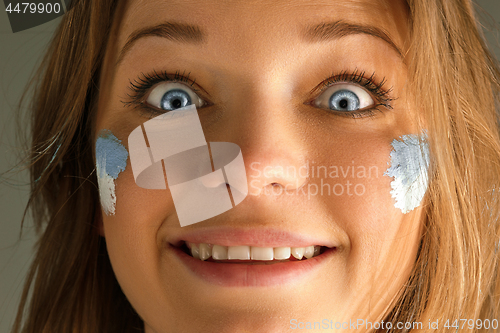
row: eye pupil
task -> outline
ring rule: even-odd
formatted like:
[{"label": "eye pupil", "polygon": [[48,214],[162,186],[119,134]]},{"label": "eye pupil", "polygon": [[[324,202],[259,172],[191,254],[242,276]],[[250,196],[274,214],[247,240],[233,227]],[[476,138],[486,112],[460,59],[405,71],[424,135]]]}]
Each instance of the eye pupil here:
[{"label": "eye pupil", "polygon": [[172,106],[176,108],[180,108],[182,103],[179,99],[175,99],[174,101],[173,99]]},{"label": "eye pupil", "polygon": [[339,101],[339,106],[342,108],[347,108],[348,104],[348,101],[344,99],[343,99]]}]

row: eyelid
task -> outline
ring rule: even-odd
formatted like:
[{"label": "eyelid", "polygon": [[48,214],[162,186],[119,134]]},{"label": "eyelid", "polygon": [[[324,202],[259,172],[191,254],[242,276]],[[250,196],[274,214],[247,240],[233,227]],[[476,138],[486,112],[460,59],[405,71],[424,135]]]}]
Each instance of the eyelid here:
[{"label": "eyelid", "polygon": [[[371,97],[374,102],[374,106],[377,106],[381,104],[389,108],[393,108],[389,105],[386,105],[382,103],[379,104],[379,97],[373,96],[372,92],[366,88],[358,84],[352,82],[346,81],[341,81],[330,84],[325,84],[325,81],[323,81],[314,88],[312,89],[311,93],[314,97],[309,99],[305,104],[310,105],[316,107],[315,102],[325,91],[335,86],[348,85],[352,86],[357,87],[364,90]],[[346,112],[348,111],[341,111],[339,112],[348,113],[355,111]],[[327,109],[330,111],[335,112],[336,110]],[[356,111],[363,111],[363,109],[360,109]],[[393,99],[388,99],[391,100]],[[320,108],[323,109],[325,108]]]},{"label": "eyelid", "polygon": [[127,94],[128,99],[124,101],[120,101],[127,107],[131,107],[145,110],[143,114],[157,114],[164,113],[165,110],[155,107],[146,102],[147,98],[156,85],[164,83],[177,83],[182,84],[197,94],[204,102],[203,108],[214,104],[210,101],[210,94],[204,89],[196,83],[196,79],[192,80],[189,79],[190,71],[185,77],[185,72],[176,71],[174,75],[165,71],[159,71],[153,70],[146,74],[142,72],[138,77],[132,80],[129,79],[129,84],[128,88],[133,92]]},{"label": "eyelid", "polygon": [[374,72],[368,77],[365,76],[365,71],[360,71],[356,68],[353,72],[343,71],[337,74],[333,74],[329,77],[323,80],[319,86],[331,86],[332,83],[343,82],[347,82],[359,85],[374,93],[374,95],[383,96],[389,98],[389,94],[392,90],[392,86],[387,90],[382,87],[386,84],[386,79],[385,77],[380,81],[377,80]]},{"label": "eyelid", "polygon": [[365,88],[355,83],[347,81],[338,81],[340,82],[336,82],[329,85],[323,85],[320,87],[319,88],[319,95],[329,89],[336,86],[343,86],[347,85],[359,88],[365,91],[371,95],[371,94],[368,89]]},{"label": "eyelid", "polygon": [[313,103],[324,91],[337,84],[347,84],[357,86],[365,90],[374,101],[374,106],[369,108],[361,109],[354,111],[338,111],[330,109],[320,108],[334,114],[346,117],[360,118],[374,115],[375,111],[380,112],[384,112],[378,107],[382,106],[389,110],[392,109],[392,102],[398,98],[392,98],[391,94],[393,87],[386,89],[382,88],[386,84],[385,76],[381,81],[377,81],[375,77],[375,72],[373,72],[369,78],[365,77],[365,71],[359,71],[356,67],[353,72],[346,70],[337,73],[333,73],[322,81],[315,87],[311,90],[310,94],[315,96],[303,104],[305,104],[317,108]]}]

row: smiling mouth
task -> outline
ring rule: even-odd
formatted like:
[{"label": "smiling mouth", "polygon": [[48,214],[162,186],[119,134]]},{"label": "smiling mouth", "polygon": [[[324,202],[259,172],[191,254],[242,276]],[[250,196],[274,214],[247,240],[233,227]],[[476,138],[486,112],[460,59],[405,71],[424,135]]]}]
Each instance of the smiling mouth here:
[{"label": "smiling mouth", "polygon": [[313,245],[305,247],[259,247],[243,245],[241,246],[223,246],[215,244],[184,242],[179,246],[182,251],[190,256],[199,260],[218,263],[229,263],[259,265],[266,265],[291,261],[306,261],[311,258],[318,256],[331,248],[325,246]]}]

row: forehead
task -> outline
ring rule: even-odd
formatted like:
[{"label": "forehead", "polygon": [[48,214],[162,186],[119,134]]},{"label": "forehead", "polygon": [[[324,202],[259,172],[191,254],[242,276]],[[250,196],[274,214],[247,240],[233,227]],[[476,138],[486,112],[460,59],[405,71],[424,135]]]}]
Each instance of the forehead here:
[{"label": "forehead", "polygon": [[[346,19],[367,20],[382,23],[387,21],[388,16],[393,15],[393,19],[403,18],[407,7],[406,1],[402,0],[230,0],[223,1],[215,0],[209,1],[191,0],[130,0],[126,2],[125,20],[127,24],[136,25],[153,24],[159,20],[171,19],[195,21],[208,27],[239,26],[244,26],[249,24],[257,26],[280,23],[300,23],[310,18],[342,17]],[[255,21],[250,22],[250,18]]]},{"label": "forehead", "polygon": [[126,2],[121,2],[124,6],[115,41],[118,47],[123,47],[131,35],[138,30],[167,22],[174,22],[199,26],[202,31],[207,45],[217,45],[231,43],[241,48],[242,44],[257,46],[269,47],[279,39],[281,43],[294,43],[305,29],[323,22],[332,22],[340,20],[352,23],[374,26],[388,33],[397,45],[403,45],[407,35],[407,26],[408,12],[405,0],[322,0],[318,1],[308,0],[229,0],[216,1],[178,0],[131,0]]}]

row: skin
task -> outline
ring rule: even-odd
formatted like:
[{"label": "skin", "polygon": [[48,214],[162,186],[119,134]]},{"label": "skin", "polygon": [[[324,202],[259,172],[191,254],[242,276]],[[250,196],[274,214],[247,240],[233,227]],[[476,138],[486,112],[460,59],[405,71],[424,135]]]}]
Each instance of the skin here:
[{"label": "skin", "polygon": [[[180,227],[169,190],[146,190],[135,185],[130,162],[116,181],[116,215],[100,217],[101,234],[105,237],[112,266],[123,291],[145,323],[146,332],[289,332],[291,319],[304,322],[328,319],[334,322],[361,319],[378,321],[407,279],[413,266],[420,238],[423,218],[422,206],[405,215],[395,208],[390,193],[391,178],[382,175],[388,167],[392,140],[402,135],[419,132],[415,120],[418,116],[417,108],[410,104],[409,91],[405,86],[407,75],[405,62],[386,42],[372,36],[358,34],[326,42],[306,42],[300,36],[304,26],[342,19],[351,23],[372,25],[385,30],[404,53],[408,38],[407,9],[403,1],[337,1],[284,0],[274,1],[177,1],[150,0],[122,2],[118,9],[102,69],[96,131],[108,129],[127,146],[127,137],[133,129],[154,116],[122,103],[127,100],[129,81],[153,70],[172,73],[186,71],[201,89],[198,95],[212,105],[198,110],[207,141],[223,141],[237,143],[243,152],[251,194],[237,207],[221,215],[187,227]],[[338,252],[319,270],[305,280],[276,287],[232,288],[211,285],[193,275],[174,258],[168,240],[189,230],[208,230],[219,225],[249,230],[253,228],[276,228],[301,234],[321,237],[340,244]],[[322,94],[311,91],[333,73],[356,68],[386,81],[384,88],[391,88],[392,110],[382,108],[371,117],[357,118],[343,117],[305,103]],[[305,195],[292,190],[304,184],[320,184],[320,178],[306,178],[290,173],[257,173],[267,167],[301,167],[308,161],[316,166],[375,167],[370,177],[323,178],[323,184],[363,184],[363,195]],[[139,39],[115,66],[120,51],[133,31],[168,21],[199,25],[206,33],[207,43],[197,45],[170,41],[159,36]],[[271,191],[284,187],[293,192],[289,195]],[[268,190],[267,194],[258,194],[259,190]]]}]

